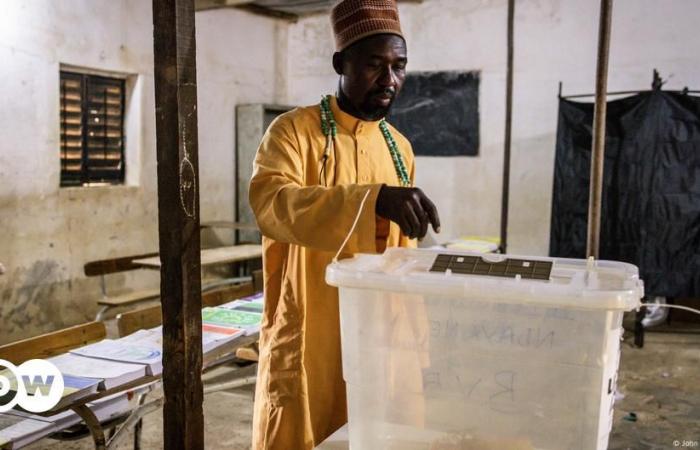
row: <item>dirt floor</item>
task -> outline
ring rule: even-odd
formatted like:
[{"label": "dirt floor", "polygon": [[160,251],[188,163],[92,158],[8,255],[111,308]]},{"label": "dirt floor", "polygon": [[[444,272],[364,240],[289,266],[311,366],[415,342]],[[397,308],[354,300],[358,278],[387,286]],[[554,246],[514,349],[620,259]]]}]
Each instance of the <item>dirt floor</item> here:
[{"label": "dirt floor", "polygon": [[[614,423],[609,450],[634,450],[686,448],[700,449],[700,334],[680,334],[655,332],[646,334],[644,347],[640,349],[632,346],[632,338],[627,339],[623,344],[621,367],[619,374],[618,389],[625,397],[615,404]],[[695,329],[700,329],[700,324],[694,324]]]},{"label": "dirt floor", "polygon": [[[632,347],[632,338],[628,332],[623,343],[618,389],[624,397],[616,403],[614,424],[609,450],[644,450],[649,449],[700,448],[700,334],[647,333],[644,349]],[[253,396],[251,387],[205,395],[205,443],[207,449],[250,449],[250,442]],[[162,415],[158,412],[145,417],[142,444],[143,449],[162,449]],[[28,447],[32,449],[93,449],[90,439],[67,442],[46,439]],[[124,449],[133,448],[131,433],[117,448]],[[223,371],[217,371],[208,376],[224,379]]]}]

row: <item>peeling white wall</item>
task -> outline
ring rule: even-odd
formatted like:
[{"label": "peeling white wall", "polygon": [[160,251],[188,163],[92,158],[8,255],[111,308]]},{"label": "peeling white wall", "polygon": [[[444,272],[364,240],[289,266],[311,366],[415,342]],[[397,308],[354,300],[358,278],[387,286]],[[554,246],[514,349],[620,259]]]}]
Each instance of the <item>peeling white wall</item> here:
[{"label": "peeling white wall", "polygon": [[[417,157],[417,183],[438,204],[444,229],[437,241],[462,235],[499,235],[505,110],[506,33],[507,0],[426,0],[421,4],[401,4],[400,9],[402,25],[408,43],[409,71],[457,70],[481,72],[480,97],[480,148],[478,157]],[[548,253],[552,183],[558,103],[558,82],[563,81],[564,94],[591,93],[594,88],[599,2],[571,0],[517,0],[515,21],[515,77],[509,233],[509,253],[544,255]],[[616,0],[614,5],[609,80],[609,90],[645,89],[650,86],[653,68],[658,68],[664,78],[671,76],[666,88],[700,87],[700,34],[697,30],[697,19],[700,15],[700,1]],[[288,89],[290,104],[308,104],[318,102],[322,94],[334,92],[338,80],[331,67],[333,43],[328,17],[319,16],[302,20],[289,30]]]},{"label": "peeling white wall", "polygon": [[[153,59],[153,32],[151,2],[139,0],[3,0],[0,23],[0,96],[3,100],[0,116],[0,257],[8,272],[0,277],[0,344],[92,319],[99,296],[98,280],[84,278],[83,265],[89,261],[158,250]],[[276,69],[270,63],[277,60],[278,42],[285,42],[287,24],[235,10],[205,11],[196,14],[201,215],[204,220],[232,220],[234,215],[234,186],[235,104],[249,102],[274,102],[284,94],[283,67]],[[133,74],[127,122],[127,186],[76,188],[59,188],[59,67],[63,64],[104,71]],[[115,292],[158,284],[158,272],[143,272],[109,276],[109,290]],[[226,241],[230,235],[208,237]]]}]

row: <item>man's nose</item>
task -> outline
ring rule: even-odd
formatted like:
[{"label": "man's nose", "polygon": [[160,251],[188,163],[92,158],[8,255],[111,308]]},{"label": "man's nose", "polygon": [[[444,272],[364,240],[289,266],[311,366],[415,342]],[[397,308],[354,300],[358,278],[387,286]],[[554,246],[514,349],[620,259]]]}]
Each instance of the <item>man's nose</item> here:
[{"label": "man's nose", "polygon": [[395,87],[397,82],[395,74],[391,66],[386,66],[382,72],[378,80],[378,84],[383,87]]}]

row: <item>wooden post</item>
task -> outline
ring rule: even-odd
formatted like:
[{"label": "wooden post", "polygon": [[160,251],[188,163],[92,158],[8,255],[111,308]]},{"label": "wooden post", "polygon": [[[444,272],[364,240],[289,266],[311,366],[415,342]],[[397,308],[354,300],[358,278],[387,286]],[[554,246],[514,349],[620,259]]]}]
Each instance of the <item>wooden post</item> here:
[{"label": "wooden post", "polygon": [[164,429],[164,449],[203,449],[202,383],[200,242],[199,225],[197,104],[194,0],[153,0],[157,156],[158,178],[159,242],[161,263],[161,294],[163,314],[163,380],[165,401],[163,407]]},{"label": "wooden post", "polygon": [[502,192],[501,227],[500,240],[500,249],[501,253],[507,253],[507,239],[509,196],[509,188],[511,153],[512,106],[513,86],[514,21],[514,0],[509,0],[508,5],[507,28],[507,67],[506,90],[506,114],[505,123],[504,156]]},{"label": "wooden post", "polygon": [[601,0],[598,42],[594,120],[589,193],[589,202],[587,240],[587,257],[599,258],[603,176],[604,160],[607,94],[607,83],[610,37],[612,10],[612,0]]}]

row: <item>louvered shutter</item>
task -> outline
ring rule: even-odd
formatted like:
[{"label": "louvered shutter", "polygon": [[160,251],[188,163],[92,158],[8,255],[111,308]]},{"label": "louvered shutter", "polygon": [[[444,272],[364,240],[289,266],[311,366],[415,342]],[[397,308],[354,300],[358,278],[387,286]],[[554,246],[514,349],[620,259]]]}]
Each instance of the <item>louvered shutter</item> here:
[{"label": "louvered shutter", "polygon": [[123,183],[125,170],[124,163],[124,80],[90,75],[61,72],[61,185],[66,186],[98,183],[117,184]]}]

